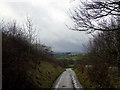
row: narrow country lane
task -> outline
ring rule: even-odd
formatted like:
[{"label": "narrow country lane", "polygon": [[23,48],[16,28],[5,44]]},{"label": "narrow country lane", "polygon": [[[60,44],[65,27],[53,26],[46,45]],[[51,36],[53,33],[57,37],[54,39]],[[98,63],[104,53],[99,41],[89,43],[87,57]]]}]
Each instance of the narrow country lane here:
[{"label": "narrow country lane", "polygon": [[53,85],[52,89],[53,88],[56,90],[66,88],[74,90],[76,89],[79,90],[83,88],[81,84],[79,82],[74,71],[70,68],[67,68],[69,69],[65,69],[67,70],[63,72],[58,78]]}]

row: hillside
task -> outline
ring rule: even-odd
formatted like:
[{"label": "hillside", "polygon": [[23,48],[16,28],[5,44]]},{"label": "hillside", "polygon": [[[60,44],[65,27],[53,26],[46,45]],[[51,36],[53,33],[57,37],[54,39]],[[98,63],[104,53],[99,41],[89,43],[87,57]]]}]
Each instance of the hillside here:
[{"label": "hillside", "polygon": [[[23,32],[21,28],[17,27],[15,23],[14,23],[10,26],[8,25],[7,24],[5,28],[4,25],[0,27],[0,30],[2,30],[2,69],[2,89],[5,90],[12,90],[10,89],[20,90],[44,88],[50,88],[55,80],[64,70],[59,64],[55,58],[53,57],[52,52],[49,48],[48,46],[43,45],[40,43],[32,43],[30,40],[31,38],[28,37],[27,33]],[[4,26],[4,30],[3,28]]]},{"label": "hillside", "polygon": [[64,52],[62,53],[54,53],[54,56],[59,60],[71,60],[75,61],[79,59],[79,57],[84,55],[84,53],[76,52]]}]

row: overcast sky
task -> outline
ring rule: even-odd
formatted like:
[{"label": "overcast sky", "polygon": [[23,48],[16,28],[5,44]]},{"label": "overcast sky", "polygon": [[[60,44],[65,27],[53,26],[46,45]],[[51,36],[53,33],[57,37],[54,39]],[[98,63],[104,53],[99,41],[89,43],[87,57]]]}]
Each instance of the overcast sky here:
[{"label": "overcast sky", "polygon": [[8,0],[10,1],[6,0],[2,1],[0,0],[0,17],[5,19],[8,20],[13,20],[13,19],[19,22],[20,23],[24,23],[27,16],[28,16],[33,19],[32,20],[34,25],[38,31],[38,35],[37,35],[41,42],[42,43],[48,46],[51,46],[53,51],[58,52],[80,52],[84,51],[83,46],[84,43],[86,45],[90,37],[90,35],[89,35],[84,32],[79,32],[70,30],[65,26],[67,25],[71,26],[72,24],[71,20],[68,14],[69,10],[74,8],[78,6],[79,2],[79,0],[41,0],[24,0],[20,2],[17,1],[19,0]]}]

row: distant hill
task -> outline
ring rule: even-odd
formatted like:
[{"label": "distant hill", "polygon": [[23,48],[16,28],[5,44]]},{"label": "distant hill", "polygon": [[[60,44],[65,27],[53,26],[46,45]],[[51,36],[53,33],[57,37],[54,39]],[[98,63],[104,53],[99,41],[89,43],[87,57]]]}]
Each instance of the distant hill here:
[{"label": "distant hill", "polygon": [[54,53],[54,56],[59,60],[78,60],[79,56],[85,55],[83,54],[85,53],[75,52],[65,52],[61,53]]}]

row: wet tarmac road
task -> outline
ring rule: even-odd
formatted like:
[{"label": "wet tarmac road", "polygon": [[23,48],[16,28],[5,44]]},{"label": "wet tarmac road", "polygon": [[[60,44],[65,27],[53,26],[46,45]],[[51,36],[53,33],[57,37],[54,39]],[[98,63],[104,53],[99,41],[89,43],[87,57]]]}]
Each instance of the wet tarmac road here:
[{"label": "wet tarmac road", "polygon": [[64,87],[64,89],[75,90],[79,90],[83,89],[82,85],[80,84],[74,71],[70,68],[67,68],[69,69],[65,69],[67,70],[63,72],[58,78],[53,85],[52,89],[53,88],[56,90],[61,90],[62,89],[63,90]]}]

